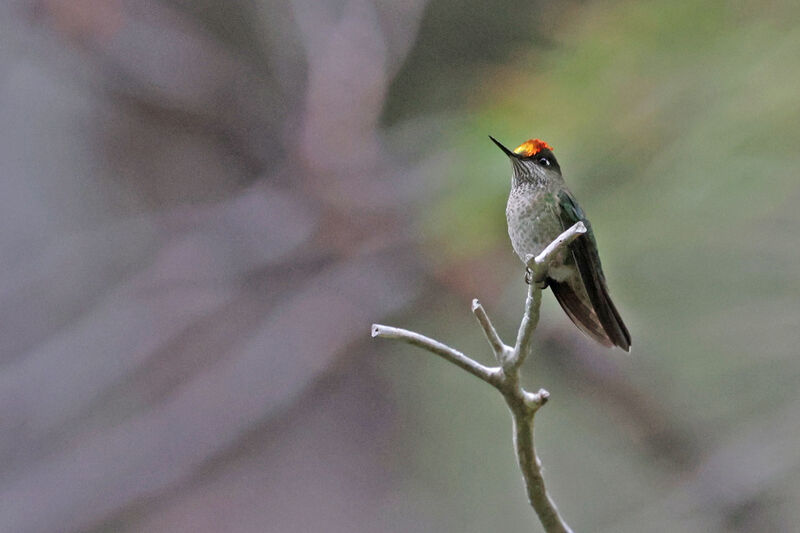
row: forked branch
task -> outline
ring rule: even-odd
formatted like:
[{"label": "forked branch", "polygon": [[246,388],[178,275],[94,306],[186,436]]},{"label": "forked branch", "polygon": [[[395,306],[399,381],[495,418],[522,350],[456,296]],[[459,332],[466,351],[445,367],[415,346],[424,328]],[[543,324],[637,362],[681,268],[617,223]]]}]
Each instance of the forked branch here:
[{"label": "forked branch", "polygon": [[532,274],[528,289],[525,308],[514,347],[508,346],[501,339],[484,309],[478,300],[473,300],[472,309],[489,343],[498,367],[487,367],[462,353],[440,342],[412,331],[376,324],[372,325],[372,336],[400,340],[427,350],[458,366],[492,386],[502,394],[512,415],[515,451],[525,484],[529,502],[534,509],[547,533],[571,533],[572,531],[561,516],[546,490],[541,471],[541,463],[535,451],[533,435],[535,412],[549,400],[549,394],[544,388],[535,393],[528,392],[521,386],[519,372],[531,348],[533,332],[538,324],[542,285],[552,260],[570,243],[587,231],[583,223],[578,222],[560,235],[537,256],[527,257],[527,266]]}]

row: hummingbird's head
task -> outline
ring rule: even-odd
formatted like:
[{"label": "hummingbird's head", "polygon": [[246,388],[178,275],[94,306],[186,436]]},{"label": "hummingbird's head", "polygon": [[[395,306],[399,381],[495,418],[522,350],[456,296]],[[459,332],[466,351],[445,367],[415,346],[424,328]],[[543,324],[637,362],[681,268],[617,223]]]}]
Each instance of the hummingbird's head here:
[{"label": "hummingbird's head", "polygon": [[492,141],[508,156],[512,164],[514,184],[529,182],[544,182],[548,180],[561,177],[561,169],[552,151],[552,147],[540,139],[531,139],[523,143],[512,151],[507,148],[494,138],[489,136]]}]

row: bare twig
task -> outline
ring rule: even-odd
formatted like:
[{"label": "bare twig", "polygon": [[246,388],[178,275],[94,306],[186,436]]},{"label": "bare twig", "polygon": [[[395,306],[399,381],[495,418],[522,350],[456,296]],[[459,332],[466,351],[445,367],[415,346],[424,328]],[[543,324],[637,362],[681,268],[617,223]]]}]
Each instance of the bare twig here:
[{"label": "bare twig", "polygon": [[587,229],[583,222],[579,221],[562,233],[543,250],[539,255],[534,257],[529,255],[526,259],[527,266],[533,270],[534,274],[534,280],[538,282],[543,281],[552,260],[565,246],[569,244],[582,234],[586,233]]},{"label": "bare twig", "polygon": [[442,343],[411,331],[375,324],[372,328],[372,336],[401,340],[420,347],[438,355],[495,387],[503,396],[512,415],[515,450],[529,500],[547,533],[571,533],[571,530],[559,513],[555,504],[547,493],[541,470],[541,463],[535,451],[533,436],[535,412],[549,400],[549,393],[542,388],[536,393],[527,392],[520,384],[519,370],[530,351],[533,333],[538,323],[541,300],[542,282],[546,277],[550,262],[567,246],[587,230],[580,221],[560,235],[537,256],[527,257],[527,265],[532,271],[532,281],[528,289],[525,310],[514,347],[507,346],[501,339],[478,300],[473,301],[472,310],[483,330],[499,367],[486,367],[460,352]]},{"label": "bare twig", "polygon": [[456,365],[482,380],[493,385],[498,382],[499,369],[486,367],[466,356],[460,352],[438,341],[408,330],[375,324],[372,327],[372,336],[400,340],[425,349]]},{"label": "bare twig", "polygon": [[472,310],[483,330],[489,343],[493,350],[495,358],[498,364],[503,365],[503,361],[509,358],[513,355],[513,349],[504,344],[491,322],[486,312],[478,299],[474,299],[472,305]]}]

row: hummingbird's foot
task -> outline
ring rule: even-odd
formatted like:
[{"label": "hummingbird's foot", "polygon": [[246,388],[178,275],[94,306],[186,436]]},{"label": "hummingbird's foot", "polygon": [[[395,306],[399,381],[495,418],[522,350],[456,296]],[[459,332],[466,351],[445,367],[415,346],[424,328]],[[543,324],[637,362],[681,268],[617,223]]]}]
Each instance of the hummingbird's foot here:
[{"label": "hummingbird's foot", "polygon": [[[528,267],[526,267],[525,279],[525,283],[529,285],[533,282],[533,271]],[[548,278],[545,278],[544,280],[537,282],[538,287],[542,290],[548,288],[549,282]]]}]

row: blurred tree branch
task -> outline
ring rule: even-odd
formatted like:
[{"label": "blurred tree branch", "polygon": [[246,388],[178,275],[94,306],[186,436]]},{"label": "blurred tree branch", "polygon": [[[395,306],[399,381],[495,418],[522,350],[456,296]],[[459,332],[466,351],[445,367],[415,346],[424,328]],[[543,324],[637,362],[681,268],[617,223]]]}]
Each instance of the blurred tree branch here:
[{"label": "blurred tree branch", "polygon": [[549,400],[549,394],[544,388],[533,394],[520,385],[520,369],[531,349],[533,333],[538,323],[543,283],[552,258],[561,250],[587,230],[582,223],[578,222],[560,235],[537,256],[528,256],[527,265],[531,272],[525,310],[514,347],[508,346],[502,341],[481,304],[477,299],[473,301],[472,309],[487,338],[499,367],[487,367],[456,350],[440,342],[412,331],[376,324],[372,328],[372,336],[400,340],[427,350],[445,359],[496,388],[503,396],[511,413],[513,422],[515,451],[524,480],[529,501],[547,533],[568,533],[572,531],[561,516],[555,504],[547,493],[541,470],[541,463],[535,451],[533,436],[535,412]]}]

